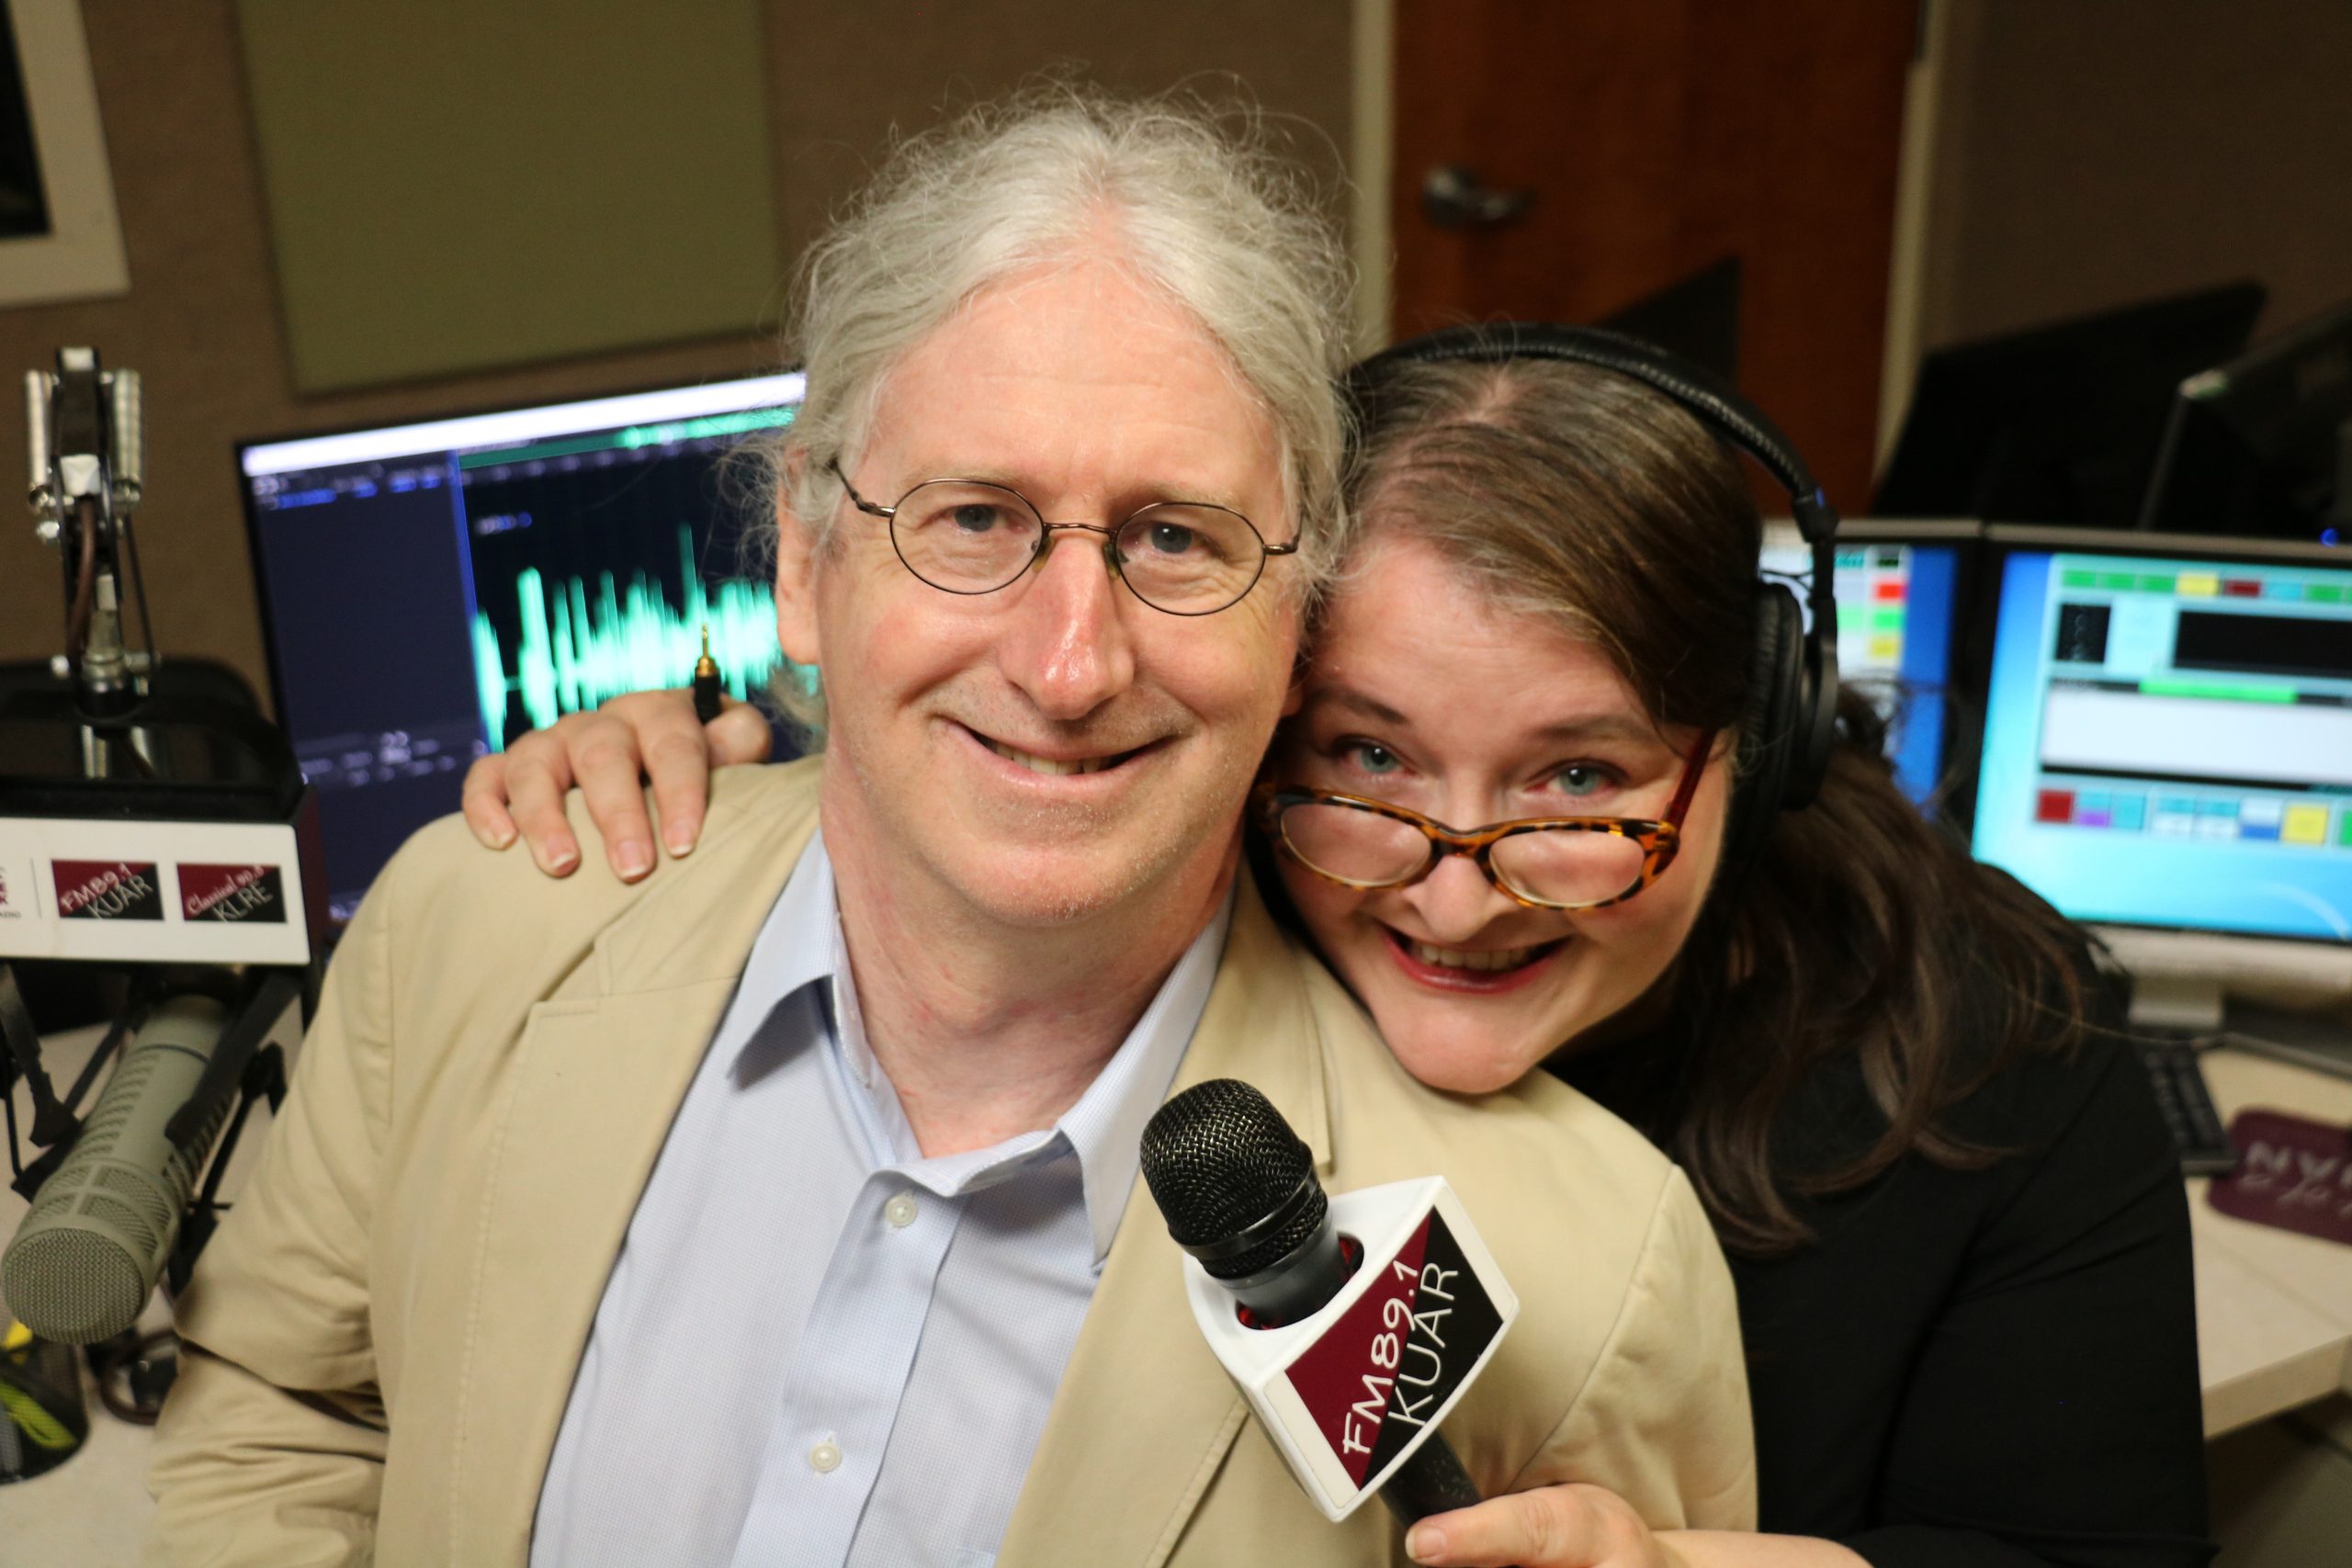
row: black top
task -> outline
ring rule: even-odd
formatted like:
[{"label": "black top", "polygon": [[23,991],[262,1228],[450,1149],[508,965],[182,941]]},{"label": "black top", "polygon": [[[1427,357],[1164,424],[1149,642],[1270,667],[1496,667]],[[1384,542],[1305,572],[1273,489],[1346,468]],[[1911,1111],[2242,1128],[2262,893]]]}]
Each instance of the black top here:
[{"label": "black top", "polygon": [[[2187,1202],[2174,1149],[2132,1045],[2103,1034],[2070,1053],[2021,1055],[1943,1118],[1950,1132],[2012,1152],[1978,1169],[1949,1169],[1912,1154],[1865,1187],[1796,1206],[1819,1240],[1776,1259],[1732,1258],[1749,1360],[1763,1530],[1837,1539],[1880,1568],[2200,1567],[2207,1562],[2201,1414]],[[1776,1144],[1781,1168],[1820,1168],[1883,1128],[1849,1054],[1826,1062],[1783,1111]]]}]

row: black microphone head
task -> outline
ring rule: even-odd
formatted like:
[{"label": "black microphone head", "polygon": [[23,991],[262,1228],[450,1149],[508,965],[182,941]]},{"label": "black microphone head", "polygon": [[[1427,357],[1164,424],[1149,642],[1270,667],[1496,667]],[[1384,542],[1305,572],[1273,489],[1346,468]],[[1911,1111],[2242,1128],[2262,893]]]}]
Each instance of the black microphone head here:
[{"label": "black microphone head", "polygon": [[1202,1260],[1208,1274],[1224,1281],[1246,1279],[1279,1262],[1317,1234],[1328,1212],[1328,1200],[1314,1174],[1311,1151],[1261,1092],[1240,1080],[1223,1078],[1200,1083],[1166,1101],[1148,1122],[1141,1143],[1140,1168],[1174,1240]]}]

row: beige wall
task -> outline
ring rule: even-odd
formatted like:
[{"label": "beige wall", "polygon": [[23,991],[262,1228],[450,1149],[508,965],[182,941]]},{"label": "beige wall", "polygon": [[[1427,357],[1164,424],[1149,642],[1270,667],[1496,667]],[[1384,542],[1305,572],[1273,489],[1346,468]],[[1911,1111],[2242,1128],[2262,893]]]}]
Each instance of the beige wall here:
[{"label": "beige wall", "polygon": [[1928,225],[1920,257],[1918,338],[1930,346],[2248,275],[2270,287],[2270,304],[2257,332],[2273,331],[2352,297],[2352,5],[2341,0],[1931,0],[1941,9]]},{"label": "beige wall", "polygon": [[[47,366],[59,344],[96,344],[110,364],[141,369],[147,390],[148,487],[140,536],[163,651],[222,657],[263,685],[263,654],[233,464],[234,441],[767,369],[776,350],[760,334],[345,395],[300,399],[291,391],[232,6],[222,0],[84,0],[90,51],[131,276],[131,293],[118,299],[0,311],[0,366],[12,399],[19,372]],[[1294,118],[1302,151],[1331,178],[1335,211],[1344,208],[1338,170],[1350,135],[1349,0],[961,0],[954,6],[902,0],[769,0],[767,32],[782,252],[795,255],[868,166],[892,123],[927,124],[941,106],[993,95],[1047,64],[1069,62],[1112,87],[1152,90],[1211,72],[1238,74],[1267,110]],[[28,513],[0,501],[0,660],[47,656],[62,635],[55,557],[33,542]],[[22,472],[22,458],[0,450],[0,475]],[[0,422],[0,443],[17,446],[14,412]]]}]

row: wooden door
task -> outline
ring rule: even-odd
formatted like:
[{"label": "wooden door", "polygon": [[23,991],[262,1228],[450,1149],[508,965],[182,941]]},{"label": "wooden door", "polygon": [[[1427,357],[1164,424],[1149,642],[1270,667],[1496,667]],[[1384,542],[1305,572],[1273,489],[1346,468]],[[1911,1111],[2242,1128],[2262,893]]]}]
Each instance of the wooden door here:
[{"label": "wooden door", "polygon": [[[1397,0],[1396,17],[1393,327],[1399,336],[1453,322],[1516,316],[1593,323],[1686,284],[1703,327],[1708,302],[1736,279],[1736,380],[1795,441],[1837,504],[1857,513],[1866,505],[1871,477],[1904,91],[1917,13],[1903,0]],[[1522,212],[1499,223],[1439,228],[1423,214],[1423,183],[1433,168],[1469,169],[1487,190],[1528,197]]]}]

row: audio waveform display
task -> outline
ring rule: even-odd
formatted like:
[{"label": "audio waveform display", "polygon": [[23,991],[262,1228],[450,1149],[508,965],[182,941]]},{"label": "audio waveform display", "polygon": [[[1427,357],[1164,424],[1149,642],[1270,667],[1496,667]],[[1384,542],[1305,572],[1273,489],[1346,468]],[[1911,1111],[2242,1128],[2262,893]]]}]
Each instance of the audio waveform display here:
[{"label": "audio waveform display", "polygon": [[606,571],[592,586],[575,575],[550,587],[537,568],[525,568],[515,576],[514,613],[521,633],[510,655],[487,611],[477,612],[471,627],[484,732],[493,750],[503,750],[512,698],[518,699],[531,728],[547,728],[565,714],[594,707],[611,696],[684,684],[699,653],[701,630],[708,626],[711,649],[730,694],[743,700],[763,686],[780,660],[773,592],[766,585],[733,580],[707,587],[695,570],[693,532],[683,525],[677,531],[685,603],[674,608],[660,581],[634,573],[624,591]]}]

